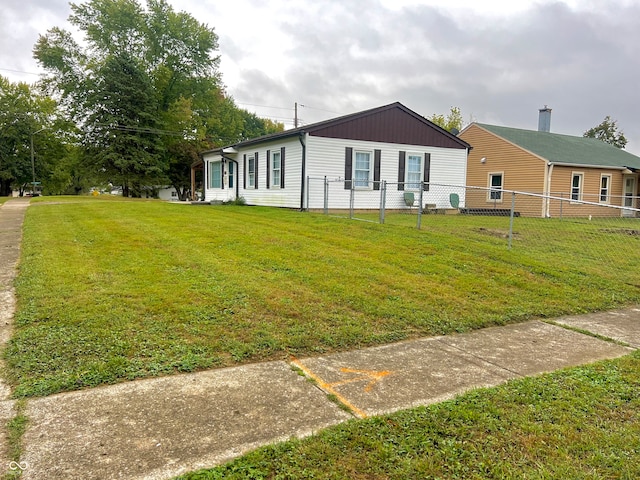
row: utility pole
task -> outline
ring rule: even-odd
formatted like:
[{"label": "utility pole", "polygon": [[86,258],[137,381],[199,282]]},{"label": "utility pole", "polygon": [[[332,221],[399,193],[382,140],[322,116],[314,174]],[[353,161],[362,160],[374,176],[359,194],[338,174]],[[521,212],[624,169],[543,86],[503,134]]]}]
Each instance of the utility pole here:
[{"label": "utility pole", "polygon": [[36,183],[35,170],[34,147],[34,141],[33,139],[35,134],[39,133],[46,129],[46,127],[44,127],[35,132],[31,133],[30,138],[31,163],[32,169],[32,195],[36,196],[35,195]]},{"label": "utility pole", "polygon": [[294,128],[297,128],[298,126],[298,104],[299,103],[295,102],[294,107]]}]

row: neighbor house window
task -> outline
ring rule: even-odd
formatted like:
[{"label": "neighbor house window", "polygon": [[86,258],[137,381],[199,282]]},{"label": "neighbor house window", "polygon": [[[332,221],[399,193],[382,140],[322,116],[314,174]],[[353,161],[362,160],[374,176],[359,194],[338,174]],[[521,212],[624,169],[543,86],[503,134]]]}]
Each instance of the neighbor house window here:
[{"label": "neighbor house window", "polygon": [[572,173],[571,194],[571,201],[579,201],[582,199],[583,177],[583,173]]},{"label": "neighbor house window", "polygon": [[272,172],[271,176],[272,180],[272,187],[276,188],[280,187],[281,173],[281,152],[277,151],[272,153]]},{"label": "neighbor house window", "polygon": [[371,188],[371,152],[355,151],[354,186],[357,188]]},{"label": "neighbor house window", "polygon": [[221,162],[210,162],[210,188],[222,188],[222,181]]},{"label": "neighbor house window", "polygon": [[255,187],[256,177],[255,161],[255,157],[256,156],[252,155],[247,158],[247,177],[248,187],[253,188]]},{"label": "neighbor house window", "polygon": [[406,189],[419,190],[421,185],[422,171],[422,166],[423,160],[422,155],[418,154],[408,154],[407,156],[405,181]]},{"label": "neighbor house window", "polygon": [[600,195],[599,199],[600,203],[609,203],[609,194],[611,179],[611,175],[602,175],[600,185]]},{"label": "neighbor house window", "polygon": [[493,201],[502,201],[503,177],[503,173],[489,173],[489,191],[488,200]]}]

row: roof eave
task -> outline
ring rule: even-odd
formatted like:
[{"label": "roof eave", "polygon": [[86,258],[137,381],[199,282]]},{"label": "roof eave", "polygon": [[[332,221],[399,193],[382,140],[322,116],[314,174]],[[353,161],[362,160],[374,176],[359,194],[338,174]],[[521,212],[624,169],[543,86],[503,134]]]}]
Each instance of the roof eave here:
[{"label": "roof eave", "polygon": [[588,168],[604,169],[615,170],[620,170],[622,171],[630,169],[625,166],[615,166],[587,164],[583,164],[566,162],[560,162],[548,161],[548,165],[558,166],[565,167]]}]

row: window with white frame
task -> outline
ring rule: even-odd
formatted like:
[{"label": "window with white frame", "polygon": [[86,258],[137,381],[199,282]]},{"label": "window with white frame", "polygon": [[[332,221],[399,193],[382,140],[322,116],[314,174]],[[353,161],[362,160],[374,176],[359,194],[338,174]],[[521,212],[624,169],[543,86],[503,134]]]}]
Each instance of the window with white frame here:
[{"label": "window with white frame", "polygon": [[412,190],[419,190],[421,185],[422,171],[422,166],[423,162],[422,155],[418,154],[408,154],[407,157],[405,175],[405,189]]},{"label": "window with white frame", "polygon": [[361,151],[354,151],[355,158],[354,167],[354,186],[357,188],[372,188],[371,175],[371,152]]},{"label": "window with white frame", "polygon": [[255,157],[252,153],[247,159],[247,183],[248,187],[253,188],[255,187],[256,176],[255,165]]},{"label": "window with white frame", "polygon": [[497,173],[489,173],[489,191],[488,200],[495,202],[502,202],[503,177],[503,172]]},{"label": "window with white frame", "polygon": [[276,188],[280,188],[281,172],[281,151],[276,151],[272,152],[271,169],[272,187]]},{"label": "window with white frame", "polygon": [[582,201],[583,179],[583,173],[572,173],[571,190],[571,201]]},{"label": "window with white frame", "polygon": [[599,199],[600,203],[609,203],[609,199],[611,179],[611,175],[606,175],[601,175],[600,188],[600,194]]},{"label": "window with white frame", "polygon": [[209,188],[222,188],[221,162],[211,162],[209,165],[210,177]]}]

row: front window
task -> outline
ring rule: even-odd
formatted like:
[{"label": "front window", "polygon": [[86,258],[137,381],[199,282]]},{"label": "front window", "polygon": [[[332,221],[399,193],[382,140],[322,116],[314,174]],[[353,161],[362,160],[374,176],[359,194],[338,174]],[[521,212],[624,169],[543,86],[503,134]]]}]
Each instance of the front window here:
[{"label": "front window", "polygon": [[210,162],[210,188],[219,188],[223,187],[222,186],[221,163],[222,162]]},{"label": "front window", "polygon": [[254,155],[251,155],[248,159],[248,174],[247,179],[249,188],[250,187],[255,187],[255,182],[256,178],[255,173],[255,159]]},{"label": "front window", "polygon": [[273,152],[272,157],[272,187],[280,187],[281,173],[281,152]]},{"label": "front window", "polygon": [[489,200],[494,201],[502,201],[503,177],[503,173],[493,173],[489,175],[489,184],[490,188],[489,193]]},{"label": "front window", "polygon": [[609,194],[611,179],[611,175],[602,175],[600,185],[600,203],[609,203]]},{"label": "front window", "polygon": [[356,151],[355,154],[354,184],[356,188],[370,188],[371,186],[370,178],[371,170],[371,153],[369,152]]},{"label": "front window", "polygon": [[582,195],[583,175],[582,173],[575,173],[572,175],[571,194],[571,201],[579,201],[582,199]]},{"label": "front window", "polygon": [[422,163],[422,155],[409,154],[407,158],[407,166],[406,170],[405,179],[406,189],[419,190],[421,185]]}]

